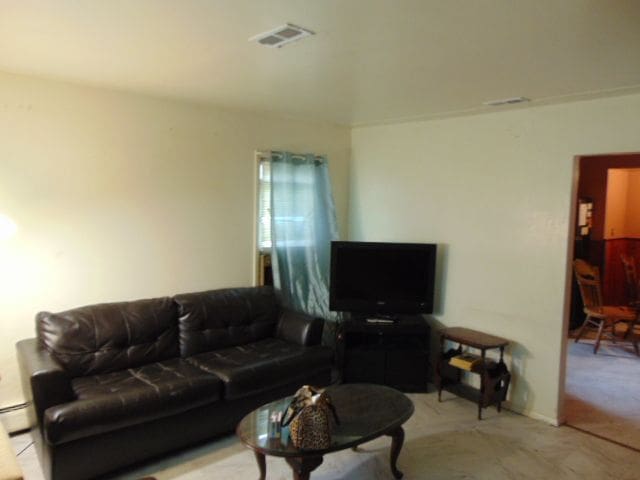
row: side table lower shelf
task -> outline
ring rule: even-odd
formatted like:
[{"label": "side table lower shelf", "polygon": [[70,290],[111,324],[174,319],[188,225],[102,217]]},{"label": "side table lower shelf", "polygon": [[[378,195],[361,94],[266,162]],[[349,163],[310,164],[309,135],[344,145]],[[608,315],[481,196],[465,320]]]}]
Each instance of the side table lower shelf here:
[{"label": "side table lower shelf", "polygon": [[[451,328],[441,331],[441,352],[436,365],[435,382],[438,392],[438,400],[441,401],[441,393],[443,389],[465,398],[472,400],[478,404],[478,419],[481,419],[482,409],[495,404],[498,411],[501,412],[501,404],[506,398],[511,376],[503,359],[504,346],[508,344],[508,341],[468,329],[458,328]],[[452,358],[461,354],[463,344],[481,350],[481,359],[479,363],[469,370],[463,370],[448,363]],[[480,389],[460,383],[462,371],[469,371],[480,376]],[[485,358],[486,349],[500,348],[500,358],[498,362]],[[459,343],[458,348],[444,351],[444,340],[448,340]]]}]

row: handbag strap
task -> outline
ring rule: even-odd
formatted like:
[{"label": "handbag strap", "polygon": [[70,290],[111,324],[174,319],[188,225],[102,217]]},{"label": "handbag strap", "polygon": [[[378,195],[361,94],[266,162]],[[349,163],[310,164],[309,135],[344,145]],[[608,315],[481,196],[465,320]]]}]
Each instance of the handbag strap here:
[{"label": "handbag strap", "polygon": [[299,414],[302,409],[299,405],[299,400],[294,397],[286,409],[284,414],[281,419],[280,424],[283,428],[290,424],[293,419]]},{"label": "handbag strap", "polygon": [[332,413],[335,421],[337,425],[340,425],[340,421],[335,407],[331,401],[329,401],[325,403],[328,406]]},{"label": "handbag strap", "polygon": [[[297,396],[294,396],[286,409],[284,414],[279,424],[283,427],[285,427],[290,424],[293,420],[305,407],[302,400]],[[336,422],[339,426],[340,422],[335,407],[332,403],[330,397],[322,390],[309,386],[309,389],[313,395],[320,394],[324,397],[324,404],[328,406],[331,411]]]}]

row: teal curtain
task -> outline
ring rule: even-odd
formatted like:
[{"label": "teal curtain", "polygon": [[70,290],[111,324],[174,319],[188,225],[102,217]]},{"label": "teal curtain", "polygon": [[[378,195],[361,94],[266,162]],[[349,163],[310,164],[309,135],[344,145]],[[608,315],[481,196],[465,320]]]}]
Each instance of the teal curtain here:
[{"label": "teal curtain", "polygon": [[292,309],[329,320],[333,318],[329,310],[329,292],[330,242],[338,239],[338,232],[335,209],[326,158],[310,154],[300,155],[284,152],[271,152],[271,217],[272,263],[275,287],[285,305]]}]

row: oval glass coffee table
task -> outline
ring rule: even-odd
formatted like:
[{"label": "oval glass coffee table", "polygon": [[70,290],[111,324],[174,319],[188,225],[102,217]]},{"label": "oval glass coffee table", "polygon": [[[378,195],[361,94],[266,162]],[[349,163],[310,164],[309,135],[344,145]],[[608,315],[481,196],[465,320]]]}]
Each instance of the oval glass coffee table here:
[{"label": "oval glass coffee table", "polygon": [[414,411],[413,403],[406,395],[394,389],[380,385],[360,384],[344,384],[327,388],[338,414],[341,423],[333,429],[331,447],[321,450],[300,450],[294,447],[289,436],[288,428],[283,428],[279,438],[269,437],[269,423],[273,412],[283,412],[289,404],[291,397],[275,401],[258,408],[243,418],[236,429],[237,435],[246,446],[254,451],[260,472],[260,480],[266,480],[266,455],[283,457],[292,468],[294,480],[309,480],[310,473],[322,463],[325,454],[357,446],[384,435],[391,437],[390,463],[391,471],[396,479],[402,478],[403,474],[397,469],[396,464],[404,439],[404,432],[402,425],[410,418]]}]

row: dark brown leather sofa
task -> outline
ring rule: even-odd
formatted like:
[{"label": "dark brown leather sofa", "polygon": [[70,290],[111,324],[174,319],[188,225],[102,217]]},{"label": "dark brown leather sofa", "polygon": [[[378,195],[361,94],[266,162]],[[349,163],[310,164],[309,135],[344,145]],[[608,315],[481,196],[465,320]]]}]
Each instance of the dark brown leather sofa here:
[{"label": "dark brown leather sofa", "polygon": [[326,385],[330,382],[333,350],[319,345],[324,321],[281,309],[271,287],[256,287],[218,290],[127,302],[86,306],[58,313],[41,312],[36,317],[37,337],[18,342],[17,347],[22,379],[42,469],[49,480],[71,480],[91,478],[232,431],[242,416],[263,403],[292,393],[303,384]]}]

